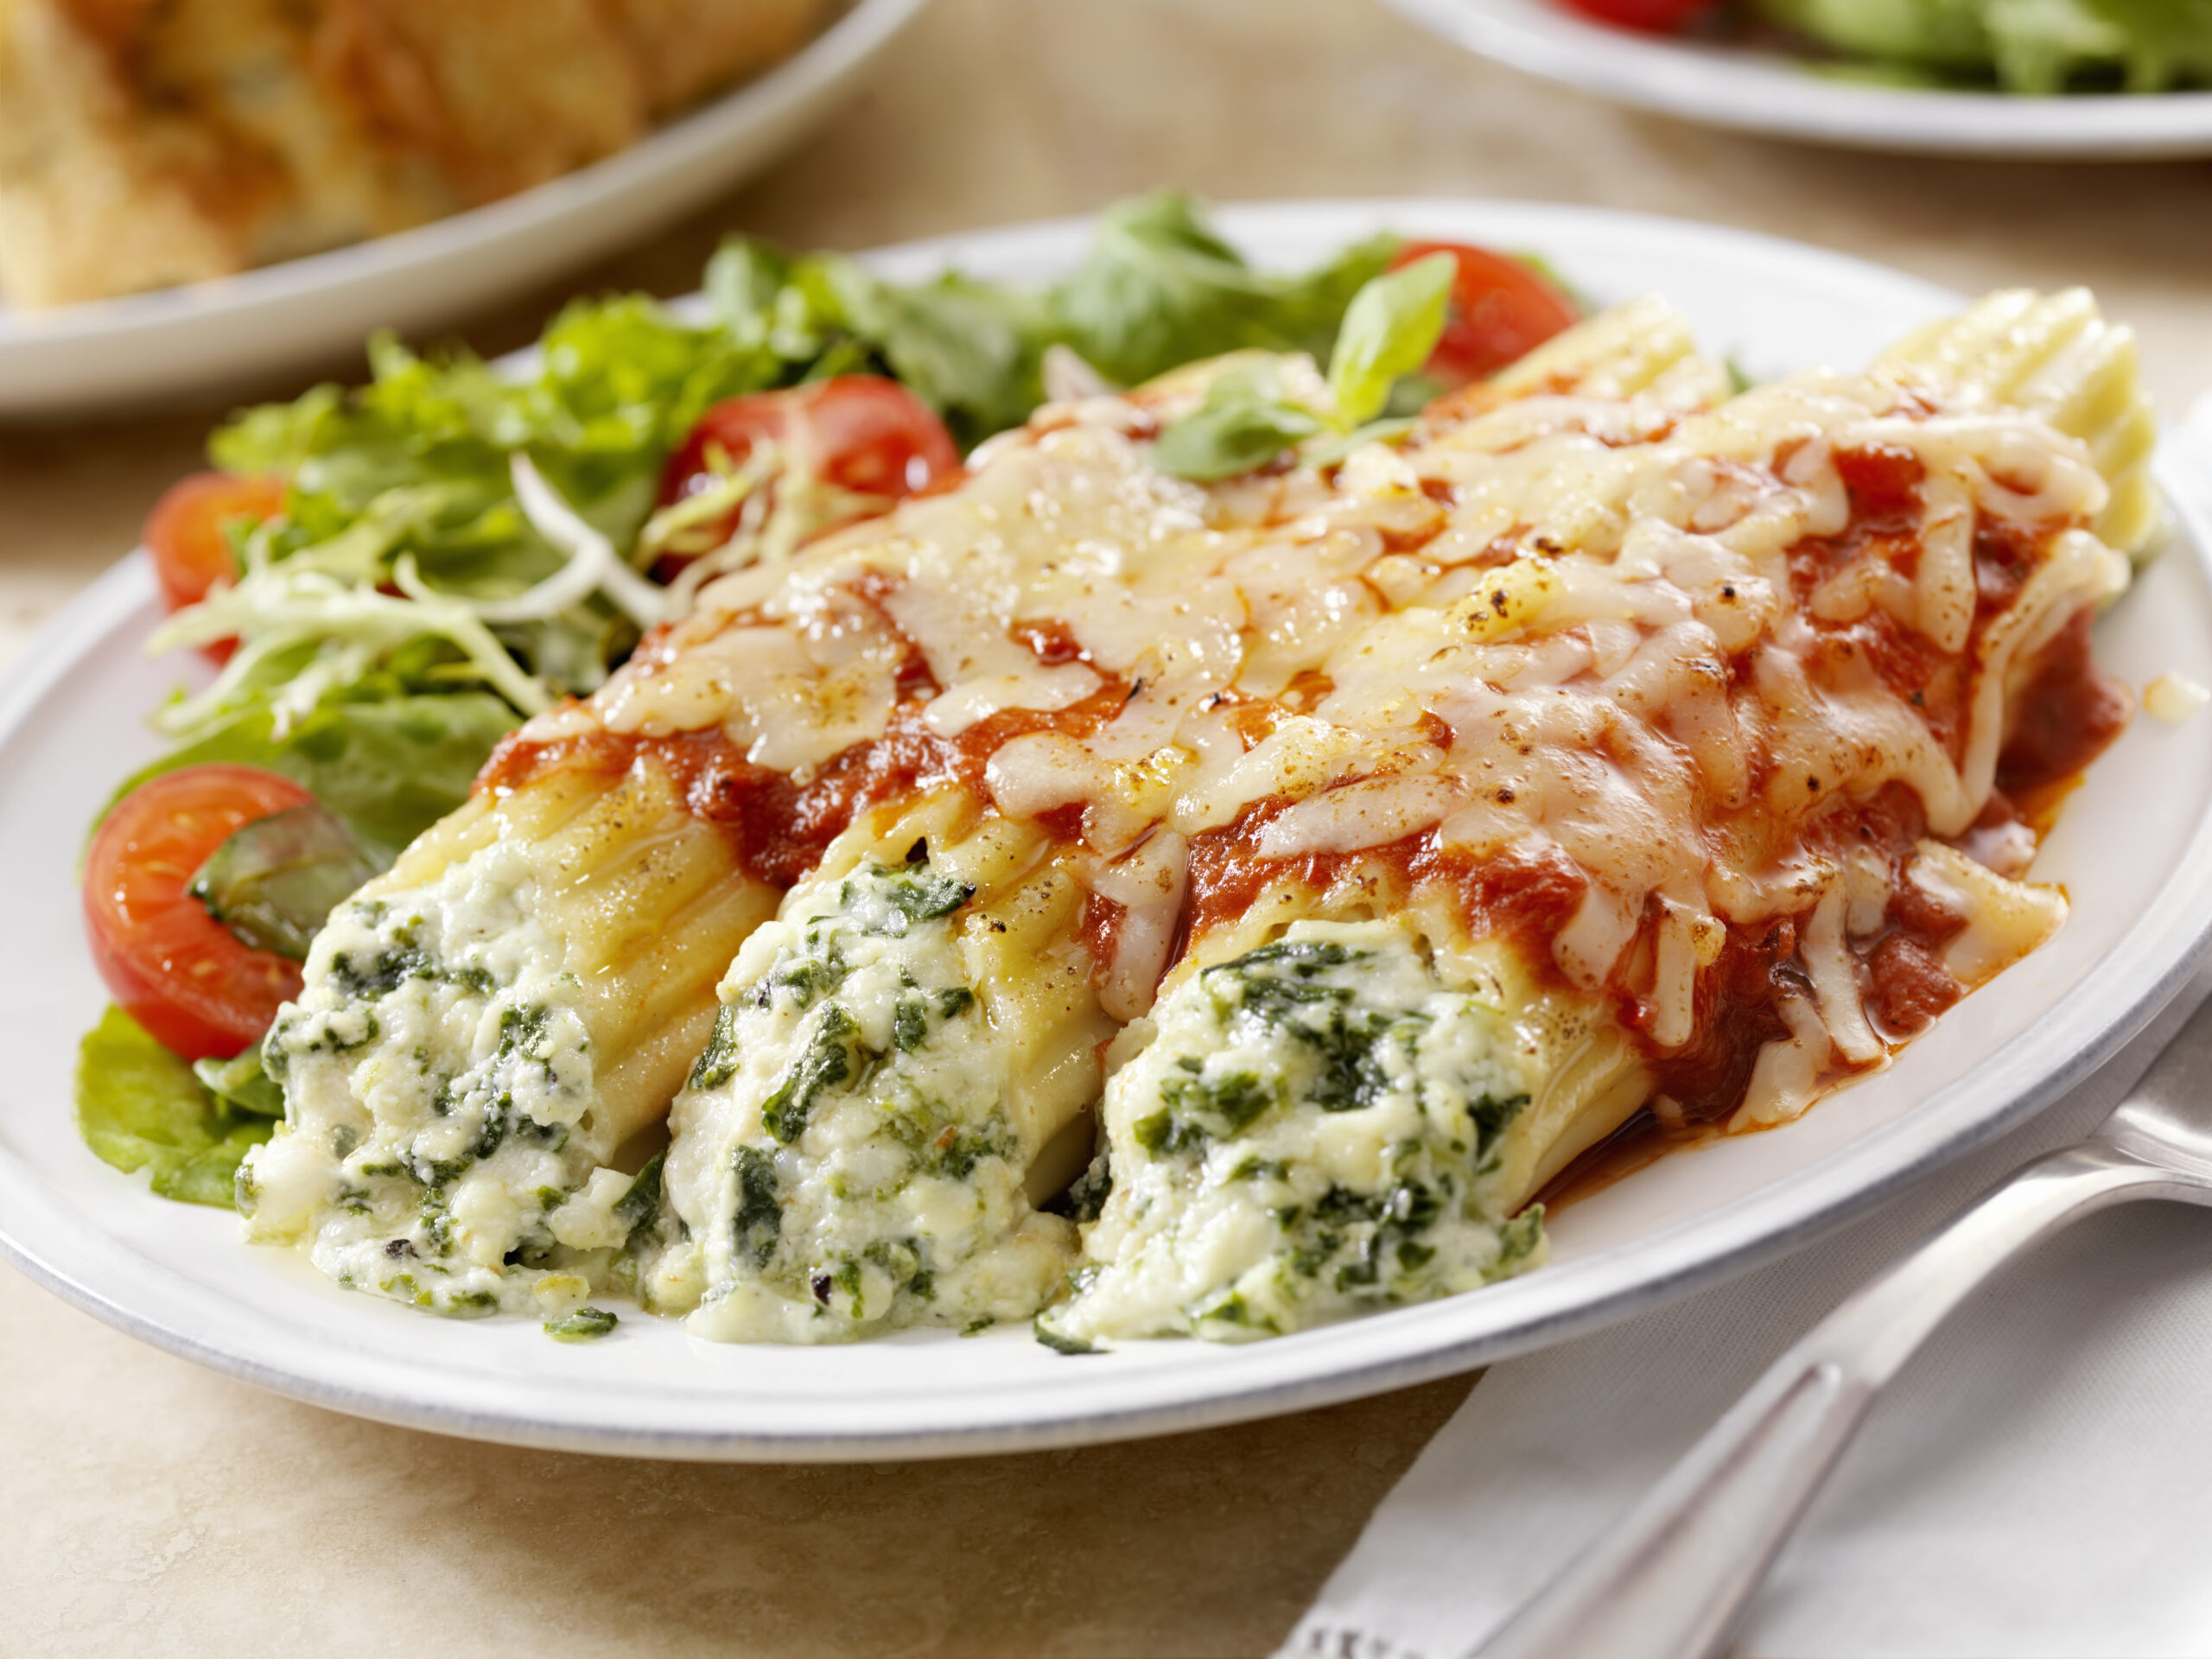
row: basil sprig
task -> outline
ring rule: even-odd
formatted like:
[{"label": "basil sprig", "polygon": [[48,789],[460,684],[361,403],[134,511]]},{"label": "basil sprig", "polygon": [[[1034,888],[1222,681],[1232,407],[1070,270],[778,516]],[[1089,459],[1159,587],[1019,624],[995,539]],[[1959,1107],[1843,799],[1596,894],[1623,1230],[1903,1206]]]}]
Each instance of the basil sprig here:
[{"label": "basil sprig", "polygon": [[1406,420],[1376,420],[1388,408],[1394,386],[1422,369],[1446,327],[1456,260],[1440,251],[1368,281],[1351,300],[1330,359],[1328,407],[1317,407],[1288,393],[1273,363],[1231,364],[1216,374],[1198,407],[1163,429],[1152,452],[1154,466],[1173,475],[1204,482],[1230,477],[1265,466],[1288,450],[1310,464],[1328,465],[1364,442],[1395,436],[1411,424]]}]

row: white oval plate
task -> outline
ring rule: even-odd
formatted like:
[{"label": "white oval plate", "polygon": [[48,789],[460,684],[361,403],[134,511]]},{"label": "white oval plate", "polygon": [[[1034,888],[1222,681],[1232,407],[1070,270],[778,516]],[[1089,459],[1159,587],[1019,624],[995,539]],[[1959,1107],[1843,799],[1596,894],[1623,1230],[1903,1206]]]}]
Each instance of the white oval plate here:
[{"label": "white oval plate", "polygon": [[80,415],[188,395],[211,397],[261,383],[279,372],[352,352],[374,327],[421,332],[635,239],[760,168],[835,108],[864,67],[893,42],[925,0],[857,0],[841,17],[792,56],[745,85],[607,159],[504,200],[408,231],[224,278],[137,296],[38,311],[0,309],[0,416]]},{"label": "white oval plate", "polygon": [[1564,10],[1559,0],[1388,0],[1397,10],[1471,50],[1523,71],[1637,107],[1705,124],[1847,147],[2022,158],[2140,159],[2212,154],[2212,92],[2044,98],[1886,87],[1821,76],[1787,56],[1635,33],[1592,22]]},{"label": "white oval plate", "polygon": [[[1460,1371],[1641,1311],[1796,1246],[2055,1099],[2139,1029],[2181,984],[2212,917],[2212,752],[2203,716],[2177,729],[2143,721],[2101,760],[2046,849],[2038,873],[2068,884],[2074,917],[2052,944],[1951,1013],[1890,1071],[1827,1100],[1796,1125],[1666,1160],[1560,1215],[1550,1267],[1462,1297],[1243,1347],[1166,1340],[1080,1359],[1055,1355],[1014,1330],[972,1338],[920,1332],[847,1348],[728,1347],[692,1343],[679,1325],[632,1313],[598,1344],[560,1345],[524,1320],[445,1321],[329,1285],[286,1254],[242,1244],[233,1217],[159,1200],[86,1152],[72,1128],[68,1085],[74,1042],[103,1003],[81,936],[72,868],[89,818],[121,774],[155,749],[142,717],[193,664],[139,655],[157,605],[140,558],[104,577],[49,629],[0,702],[0,861],[14,892],[0,975],[0,1248],[35,1278],[84,1308],[166,1349],[308,1402],[386,1421],[488,1440],[630,1454],[727,1459],[879,1459],[992,1452],[1157,1433],[1307,1408]],[[1923,283],[1827,253],[1738,232],[1598,211],[1524,206],[1408,202],[1266,207],[1224,214],[1230,234],[1267,263],[1306,261],[1377,226],[1539,251],[1600,300],[1661,291],[1690,315],[1706,343],[1762,376],[1818,363],[1860,365],[1899,333],[1959,303]],[[2100,627],[2102,658],[2137,683],[2171,670],[2212,684],[2212,607],[2201,520]],[[1064,268],[1086,242],[1087,226],[1067,221],[913,245],[881,256],[884,269],[911,276],[953,262],[984,275],[1035,278]]]}]

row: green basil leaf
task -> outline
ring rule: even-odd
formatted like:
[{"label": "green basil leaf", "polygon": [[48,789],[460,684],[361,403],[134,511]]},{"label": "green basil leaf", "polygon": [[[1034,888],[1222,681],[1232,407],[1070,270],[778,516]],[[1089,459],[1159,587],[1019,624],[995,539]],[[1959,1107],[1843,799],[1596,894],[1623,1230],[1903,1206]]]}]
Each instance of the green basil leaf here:
[{"label": "green basil leaf", "polygon": [[1414,416],[1401,416],[1374,421],[1350,431],[1325,433],[1300,446],[1300,459],[1304,465],[1322,468],[1344,461],[1352,451],[1371,442],[1385,442],[1406,434],[1418,423]]},{"label": "green basil leaf", "polygon": [[1165,428],[1154,445],[1152,461],[1161,471],[1193,480],[1208,481],[1235,476],[1267,465],[1283,452],[1323,430],[1322,423],[1309,412],[1276,397],[1271,376],[1224,371],[1214,378],[1198,408]]},{"label": "green basil leaf", "polygon": [[1091,250],[1053,297],[1058,337],[1110,379],[1125,385],[1141,383],[1182,365],[1246,348],[1326,358],[1348,302],[1362,284],[1383,269],[1400,242],[1387,235],[1357,244],[1306,273],[1287,274],[1255,270],[1213,230],[1197,202],[1175,192],[1160,192],[1114,205],[1100,214]]},{"label": "green basil leaf", "polygon": [[1368,282],[1351,300],[1331,360],[1329,378],[1341,424],[1357,427],[1382,411],[1397,379],[1423,368],[1445,327],[1456,262],[1451,254],[1440,252]]}]

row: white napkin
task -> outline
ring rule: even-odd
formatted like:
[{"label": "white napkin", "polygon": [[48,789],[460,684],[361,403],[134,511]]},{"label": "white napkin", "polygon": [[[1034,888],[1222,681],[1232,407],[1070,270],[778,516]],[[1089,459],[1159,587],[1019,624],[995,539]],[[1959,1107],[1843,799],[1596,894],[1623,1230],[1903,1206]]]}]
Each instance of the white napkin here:
[{"label": "white napkin", "polygon": [[[2155,1656],[2212,1656],[2212,1214],[2188,1205],[2143,1203],[2085,1220],[1995,1279],[1952,1317],[1878,1402],[1746,1615],[1736,1651],[1765,1659],[2152,1659]],[[1863,1220],[1793,1256],[1655,1313],[1491,1370],[1379,1510],[1280,1653],[1332,1659],[1458,1659],[1641,1496],[1788,1345],[1846,1295],[2022,1162],[2083,1135],[2113,1108],[2209,986],[2198,986],[2069,1101]]]}]

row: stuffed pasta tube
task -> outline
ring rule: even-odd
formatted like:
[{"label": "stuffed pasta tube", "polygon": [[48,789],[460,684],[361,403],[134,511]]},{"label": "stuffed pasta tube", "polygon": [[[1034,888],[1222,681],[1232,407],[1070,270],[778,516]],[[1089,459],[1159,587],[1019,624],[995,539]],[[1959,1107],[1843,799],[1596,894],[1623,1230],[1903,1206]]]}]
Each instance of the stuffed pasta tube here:
[{"label": "stuffed pasta tube", "polygon": [[1056,1344],[1174,1333],[1243,1338],[1473,1287],[1541,1258],[1537,1193],[1578,1156],[1646,1109],[1670,1133],[1783,1122],[1839,1079],[1878,1066],[1938,1010],[2039,944],[2064,918],[2063,895],[2020,882],[2035,841],[2020,802],[2085,763],[2126,716],[2125,696],[2088,663],[2088,618],[2127,582],[2126,560],[2098,537],[2115,502],[2099,458],[2133,484],[2139,411],[2121,339],[2041,371],[2030,411],[2015,407],[2017,335],[1957,350],[1936,377],[1909,353],[1866,377],[1803,376],[1683,416],[1638,399],[1541,398],[1438,412],[1395,460],[1404,487],[1452,504],[1452,533],[1472,528],[1489,552],[1350,635],[1316,667],[1316,696],[1296,716],[1272,710],[1230,771],[1236,788],[1179,802],[1192,848],[1187,949],[1148,1016],[1124,1034],[1103,1109],[1111,1189],[1065,1300],[1039,1320]]},{"label": "stuffed pasta tube", "polygon": [[659,1119],[713,1020],[713,987],[732,950],[775,909],[777,891],[740,864],[729,838],[683,810],[677,779],[651,756],[624,769],[556,765],[510,787],[490,785],[407,849],[395,866],[337,910],[315,941],[300,1000],[283,1010],[264,1044],[264,1065],[285,1091],[286,1122],[240,1168],[238,1198],[252,1238],[303,1244],[317,1267],[339,1281],[443,1313],[565,1313],[601,1281],[635,1214],[632,1178],[612,1166],[618,1148]]},{"label": "stuffed pasta tube", "polygon": [[968,1329],[1029,1318],[1074,1261],[1072,1224],[1039,1208],[1090,1161],[1102,1049],[1115,1028],[1100,1009],[1080,923],[1086,893],[1048,832],[995,815],[955,790],[857,822],[785,898],[777,920],[752,935],[721,984],[718,1023],[674,1107],[665,1185],[679,1232],[645,1286],[658,1307],[696,1305],[694,1332],[724,1340],[832,1341],[919,1323]]}]

